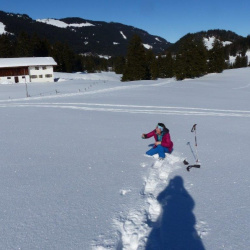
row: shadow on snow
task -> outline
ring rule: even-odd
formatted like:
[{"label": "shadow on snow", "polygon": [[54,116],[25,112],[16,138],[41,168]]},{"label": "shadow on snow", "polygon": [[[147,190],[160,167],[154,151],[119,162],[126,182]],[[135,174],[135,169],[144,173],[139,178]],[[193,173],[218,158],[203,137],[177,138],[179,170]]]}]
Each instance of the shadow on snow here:
[{"label": "shadow on snow", "polygon": [[196,220],[194,215],[192,211],[194,209],[195,203],[192,198],[184,187],[183,180],[179,175],[170,180],[169,185],[158,195],[157,200],[161,204],[162,208],[162,213],[159,217],[155,227],[152,230],[149,236],[147,241],[146,250],[203,250],[205,249],[201,240],[197,233],[195,228]]}]

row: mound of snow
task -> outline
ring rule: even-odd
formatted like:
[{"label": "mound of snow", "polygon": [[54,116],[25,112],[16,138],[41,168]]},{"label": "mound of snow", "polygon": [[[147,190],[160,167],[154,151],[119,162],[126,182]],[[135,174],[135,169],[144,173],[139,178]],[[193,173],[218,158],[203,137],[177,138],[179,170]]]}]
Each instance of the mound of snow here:
[{"label": "mound of snow", "polygon": [[74,80],[78,79],[89,80],[95,80],[112,81],[120,81],[121,75],[117,74],[113,73],[115,72],[110,72],[92,73],[84,73],[80,72],[74,73],[67,73],[55,72],[54,74],[55,78],[57,78],[60,80],[58,81],[69,80]]}]

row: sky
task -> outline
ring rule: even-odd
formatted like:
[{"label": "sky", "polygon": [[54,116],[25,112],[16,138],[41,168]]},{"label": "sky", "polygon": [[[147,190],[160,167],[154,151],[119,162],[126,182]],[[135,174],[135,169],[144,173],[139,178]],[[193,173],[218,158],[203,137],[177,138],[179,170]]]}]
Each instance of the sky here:
[{"label": "sky", "polygon": [[32,19],[54,18],[58,19],[68,17],[79,17],[85,19],[96,21],[117,22],[143,29],[152,35],[158,35],[173,43],[177,41],[182,37],[188,33],[193,33],[205,30],[214,29],[221,29],[230,30],[240,35],[245,37],[250,34],[250,17],[249,19],[250,0],[244,0],[237,1],[229,0],[212,0],[208,1],[194,0],[125,0],[121,1],[117,0],[94,0],[90,1],[82,0],[72,0],[67,2],[46,0],[40,1],[22,0],[1,0],[1,5],[0,10],[7,12],[25,14],[29,15]]}]

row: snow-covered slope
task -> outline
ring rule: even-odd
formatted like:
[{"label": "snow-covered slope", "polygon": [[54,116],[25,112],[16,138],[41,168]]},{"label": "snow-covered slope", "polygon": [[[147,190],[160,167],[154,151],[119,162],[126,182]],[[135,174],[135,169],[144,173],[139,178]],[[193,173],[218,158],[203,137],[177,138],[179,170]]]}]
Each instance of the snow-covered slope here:
[{"label": "snow-covered slope", "polygon": [[1,21],[0,23],[0,35],[4,34],[5,32],[6,34],[5,27],[6,27]]},{"label": "snow-covered slope", "polygon": [[38,19],[35,21],[45,23],[51,25],[61,28],[73,27],[77,28],[78,27],[82,27],[95,26],[95,25],[88,22],[80,23],[81,24],[76,23],[68,24],[60,20],[50,18],[46,19]]},{"label": "snow-covered slope", "polygon": [[25,14],[21,14],[7,13],[3,11],[0,11],[0,34],[6,31],[6,30],[13,35],[18,37],[20,30],[30,35],[36,33],[38,37],[45,37],[52,45],[57,41],[68,44],[73,51],[78,54],[116,56],[126,55],[128,44],[132,36],[136,34],[140,36],[147,49],[151,48],[156,53],[161,53],[167,49],[171,45],[168,41],[161,37],[149,34],[148,32],[138,28],[120,23],[88,20],[78,17],[67,17],[59,19],[51,18],[34,20]]},{"label": "snow-covered slope", "polygon": [[[215,43],[216,38],[213,36],[214,37],[205,38],[204,36],[203,41],[204,43],[207,49],[207,50],[211,50],[213,47],[214,41]],[[229,64],[233,65],[235,62],[237,56],[235,56],[229,55]],[[250,51],[249,49],[246,53],[247,59],[248,57],[247,61],[248,59],[248,65],[250,62]],[[232,44],[232,42],[230,41],[222,41],[223,46],[224,46]],[[241,54],[239,53],[236,55],[241,56]]]},{"label": "snow-covered slope", "polygon": [[[248,217],[250,204],[249,193],[250,181],[249,174],[250,106],[249,102],[250,88],[249,82],[250,68],[225,71],[221,74],[211,74],[198,79],[177,82],[173,79],[162,79],[154,81],[119,82],[120,76],[112,73],[94,74],[55,74],[58,81],[54,83],[27,84],[30,98],[26,98],[25,84],[0,85],[0,104],[1,128],[0,140],[1,164],[0,171],[1,227],[0,249],[173,249],[187,244],[194,249],[248,249],[250,242]],[[153,130],[158,122],[164,122],[169,129],[174,145],[174,152],[159,166],[155,165],[155,159],[143,156],[152,144],[154,139],[142,140],[141,134]],[[197,122],[198,159],[201,165],[201,169],[191,169],[189,173],[182,162],[185,158],[191,163],[195,162],[194,134],[189,130]]]},{"label": "snow-covered slope", "polygon": [[[207,49],[207,50],[211,50],[213,47],[213,43],[214,43],[216,39],[213,35],[213,37],[205,38],[204,36],[203,41],[204,43]],[[233,43],[230,41],[222,41],[223,46],[229,45]]]}]

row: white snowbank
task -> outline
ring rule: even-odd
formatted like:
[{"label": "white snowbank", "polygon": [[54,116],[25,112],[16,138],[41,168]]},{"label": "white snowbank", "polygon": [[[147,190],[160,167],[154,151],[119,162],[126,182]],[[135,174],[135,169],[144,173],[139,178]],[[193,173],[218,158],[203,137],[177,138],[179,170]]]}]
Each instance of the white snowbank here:
[{"label": "white snowbank", "polygon": [[121,75],[116,74],[113,72],[92,73],[84,73],[80,72],[76,73],[65,73],[55,72],[54,74],[55,78],[59,78],[59,80],[74,80],[79,79],[88,80],[95,81],[93,80],[111,81],[119,81],[121,77]]}]

